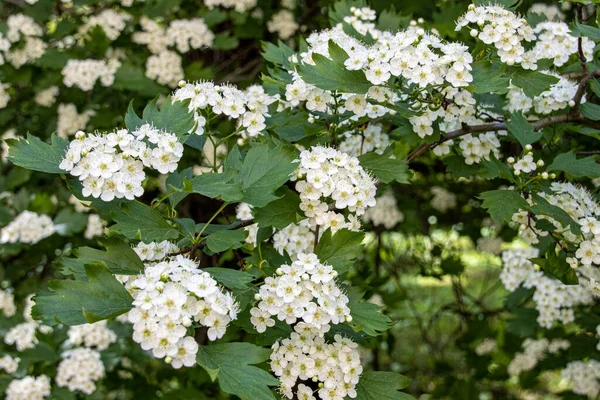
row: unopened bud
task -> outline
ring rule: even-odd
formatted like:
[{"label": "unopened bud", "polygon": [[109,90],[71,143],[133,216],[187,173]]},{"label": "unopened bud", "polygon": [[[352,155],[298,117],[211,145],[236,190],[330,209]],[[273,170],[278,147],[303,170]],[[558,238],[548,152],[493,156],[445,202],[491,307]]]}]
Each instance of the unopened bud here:
[{"label": "unopened bud", "polygon": [[346,315],[345,317],[345,321],[349,323],[350,321],[351,323],[353,319],[351,315]]},{"label": "unopened bud", "polygon": [[529,144],[528,143],[525,147],[526,152],[527,151],[531,151],[532,150],[532,146]]},{"label": "unopened bud", "polygon": [[318,376],[313,376],[312,379],[313,382],[318,382],[319,378],[318,380]]},{"label": "unopened bud", "polygon": [[570,108],[571,107],[574,107],[576,103],[575,102],[574,100],[570,100],[568,104]]},{"label": "unopened bud", "polygon": [[184,80],[180,80],[178,83],[178,86],[181,88],[185,87],[186,83]]},{"label": "unopened bud", "polygon": [[258,293],[257,292],[254,296],[254,299],[258,301],[262,300],[262,296]]},{"label": "unopened bud", "polygon": [[543,172],[541,175],[543,179],[548,179],[549,175],[547,172]]},{"label": "unopened bud", "polygon": [[478,33],[479,32],[475,29],[471,29],[470,34],[473,37],[477,37]]},{"label": "unopened bud", "polygon": [[420,24],[424,23],[424,19],[422,18],[418,18],[417,22]]},{"label": "unopened bud", "polygon": [[310,279],[309,275],[305,273],[306,274],[303,274],[301,278],[302,278],[303,281],[306,281]]},{"label": "unopened bud", "polygon": [[415,26],[417,25],[417,21],[413,20],[410,21],[410,26]]},{"label": "unopened bud", "polygon": [[515,161],[514,157],[509,157],[508,156],[507,161],[509,164],[513,164]]},{"label": "unopened bud", "polygon": [[519,176],[521,172],[520,170],[515,170],[514,173],[515,176]]},{"label": "unopened bud", "polygon": [[548,176],[552,179],[555,179],[556,178],[556,174],[554,173],[552,173]]},{"label": "unopened bud", "polygon": [[543,167],[545,165],[544,161],[540,159],[540,160],[537,161],[536,165],[539,167]]}]

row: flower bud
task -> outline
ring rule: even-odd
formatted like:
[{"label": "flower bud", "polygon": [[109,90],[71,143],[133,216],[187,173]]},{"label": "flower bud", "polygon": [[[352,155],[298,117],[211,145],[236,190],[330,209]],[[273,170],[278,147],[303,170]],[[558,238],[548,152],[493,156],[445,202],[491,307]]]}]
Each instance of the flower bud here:
[{"label": "flower bud", "polygon": [[257,292],[254,296],[254,299],[258,301],[262,300],[262,296],[258,293]]},{"label": "flower bud", "polygon": [[417,25],[417,21],[413,20],[410,21],[410,26],[415,26]]},{"label": "flower bud", "polygon": [[532,146],[529,144],[528,143],[525,147],[526,152],[527,151],[531,151],[532,150]]},{"label": "flower bud", "polygon": [[537,161],[536,165],[539,167],[543,167],[545,165],[544,161],[540,159],[540,160]]},{"label": "flower bud", "polygon": [[574,100],[570,100],[568,104],[570,108],[571,107],[574,107],[576,103],[575,102]]},{"label": "flower bud", "polygon": [[515,161],[514,157],[509,157],[508,156],[507,161],[509,164],[513,164]]},{"label": "flower bud", "polygon": [[548,179],[549,175],[547,172],[543,172],[541,175],[543,179]]},{"label": "flower bud", "polygon": [[519,176],[521,172],[520,170],[515,170],[514,173],[515,176]]},{"label": "flower bud", "polygon": [[556,178],[556,174],[554,173],[552,173],[548,176],[552,179],[555,179]]},{"label": "flower bud", "polygon": [[349,323],[350,321],[351,323],[353,319],[351,315],[346,315],[345,317],[345,321]]},{"label": "flower bud", "polygon": [[471,29],[470,34],[473,37],[477,37],[478,33],[479,32],[475,29]]},{"label": "flower bud", "polygon": [[276,273],[276,274],[281,276],[282,274],[283,276],[284,272],[282,268],[277,268]]},{"label": "flower bud", "polygon": [[181,88],[185,87],[186,83],[184,80],[180,80],[178,83],[178,86]]}]

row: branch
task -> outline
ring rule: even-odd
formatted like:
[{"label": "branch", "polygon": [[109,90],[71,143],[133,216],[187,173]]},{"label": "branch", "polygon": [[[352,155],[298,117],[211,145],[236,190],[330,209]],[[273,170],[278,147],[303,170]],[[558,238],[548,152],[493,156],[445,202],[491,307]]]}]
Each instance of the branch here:
[{"label": "branch", "polygon": [[17,0],[5,0],[6,3],[9,3],[21,8],[23,8],[25,7],[25,3],[23,1]]}]

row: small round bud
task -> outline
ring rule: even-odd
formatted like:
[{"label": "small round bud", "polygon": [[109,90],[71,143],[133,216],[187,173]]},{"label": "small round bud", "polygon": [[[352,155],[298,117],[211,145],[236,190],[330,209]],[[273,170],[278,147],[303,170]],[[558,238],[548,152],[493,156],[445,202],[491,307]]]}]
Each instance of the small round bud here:
[{"label": "small round bud", "polygon": [[424,19],[422,18],[418,18],[417,22],[420,24],[424,23]]},{"label": "small round bud", "polygon": [[277,268],[276,270],[276,274],[281,276],[282,275],[284,274],[284,270],[281,268]]},{"label": "small round bud", "polygon": [[543,172],[541,175],[543,179],[548,179],[549,175],[547,172]]},{"label": "small round bud", "polygon": [[568,103],[569,107],[574,107],[576,103],[574,102],[576,101],[570,100]]},{"label": "small round bud", "polygon": [[514,65],[515,61],[511,59],[510,59],[508,60],[507,60],[506,64],[510,66]]},{"label": "small round bud", "polygon": [[258,301],[262,300],[262,296],[258,293],[257,292],[254,296],[254,299]]},{"label": "small round bud", "polygon": [[420,27],[417,31],[417,35],[422,36],[425,34],[425,30],[421,28]]},{"label": "small round bud", "polygon": [[554,173],[552,173],[548,176],[552,179],[555,179],[556,178],[556,174]]},{"label": "small round bud", "polygon": [[80,130],[76,132],[75,136],[77,140],[83,140],[85,137],[85,132],[84,132]]},{"label": "small round bud", "polygon": [[475,5],[473,4],[469,4],[468,9],[470,11],[474,10],[475,9]]},{"label": "small round bud", "polygon": [[301,275],[301,277],[303,281],[306,281],[310,279],[309,275],[305,273]]},{"label": "small round bud", "polygon": [[545,165],[544,161],[540,159],[540,160],[537,161],[536,165],[539,167],[543,167]]},{"label": "small round bud", "polygon": [[180,80],[178,83],[178,86],[181,88],[185,87],[186,83],[184,80]]},{"label": "small round bud", "polygon": [[335,270],[334,269],[331,273],[334,278],[338,276],[338,272]]},{"label": "small round bud", "polygon": [[323,388],[324,387],[324,383],[323,382],[319,382],[318,385],[319,388]]},{"label": "small round bud", "polygon": [[525,147],[526,152],[527,151],[531,151],[532,150],[532,146],[529,144],[528,143]]},{"label": "small round bud", "polygon": [[519,176],[521,172],[520,170],[515,170],[514,173],[515,176]]},{"label": "small round bud", "polygon": [[415,26],[417,25],[417,21],[413,20],[410,21],[410,26]]},{"label": "small round bud", "polygon": [[530,151],[525,154],[528,156],[529,156],[533,157],[533,153]]},{"label": "small round bud", "polygon": [[353,319],[351,315],[346,315],[345,317],[345,321],[349,323],[350,321],[351,323]]},{"label": "small round bud", "polygon": [[507,161],[509,164],[513,164],[515,161],[514,157],[509,157],[508,156]]},{"label": "small round bud", "polygon": [[170,356],[166,356],[165,359],[164,359],[167,364],[170,364],[172,361],[172,357]]},{"label": "small round bud", "polygon": [[477,37],[478,33],[479,32],[475,29],[471,29],[470,31],[470,35],[473,37]]}]

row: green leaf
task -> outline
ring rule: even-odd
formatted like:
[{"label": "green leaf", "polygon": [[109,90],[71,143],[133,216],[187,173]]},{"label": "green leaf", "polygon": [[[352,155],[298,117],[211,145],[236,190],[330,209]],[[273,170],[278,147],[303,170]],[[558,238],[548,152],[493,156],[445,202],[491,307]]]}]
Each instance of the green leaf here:
[{"label": "green leaf", "polygon": [[537,194],[532,195],[535,205],[530,208],[530,211],[537,215],[544,215],[552,218],[559,222],[565,229],[569,225],[571,230],[576,235],[581,234],[581,226],[562,208],[552,205],[545,199]]},{"label": "green leaf", "polygon": [[127,112],[124,119],[125,121],[126,127],[129,131],[133,131],[135,130],[144,124],[144,120],[138,116],[134,109],[133,108],[133,100],[131,100],[129,104]]},{"label": "green leaf", "polygon": [[263,207],[272,201],[278,198],[272,193],[289,180],[290,175],[296,170],[297,164],[296,160],[297,154],[297,150],[290,146],[285,146],[281,143],[275,145],[268,143],[262,143],[251,148],[246,155],[240,168],[237,180],[241,187],[244,195],[243,201],[257,207]]},{"label": "green leaf", "polygon": [[512,190],[494,190],[484,192],[479,195],[479,199],[483,200],[482,207],[487,209],[492,219],[496,222],[510,222],[514,213],[518,212],[521,209],[526,210],[529,208],[529,204],[522,198],[519,192]]},{"label": "green leaf", "polygon": [[54,219],[53,223],[54,223],[56,231],[59,235],[66,237],[74,235],[73,234],[82,232],[86,228],[88,221],[88,216],[85,214],[74,212],[67,208],[63,208]]},{"label": "green leaf", "polygon": [[253,281],[254,277],[245,272],[227,268],[223,268],[213,267],[211,268],[204,268],[203,271],[207,272],[212,275],[214,279],[224,286],[230,289],[235,290],[243,290],[248,289],[249,283]]},{"label": "green leaf", "polygon": [[147,242],[167,240],[168,239],[177,239],[179,236],[179,231],[168,223],[159,212],[144,204],[134,201],[123,205],[121,209],[116,212],[112,219],[117,223],[110,228],[114,232],[120,233],[129,239],[138,239]]},{"label": "green leaf", "polygon": [[559,78],[536,71],[527,71],[520,69],[515,69],[516,72],[512,74],[511,79],[512,84],[521,88],[528,97],[533,98],[548,90],[551,85],[556,84],[559,80]]},{"label": "green leaf", "polygon": [[294,51],[288,46],[279,39],[277,45],[269,42],[261,42],[262,51],[262,55],[265,60],[277,65],[284,67],[288,70],[290,65],[289,57],[293,55]]},{"label": "green leaf", "polygon": [[572,28],[571,35],[577,37],[582,37],[584,36],[594,40],[600,40],[600,29],[589,25],[580,24],[576,22],[575,24],[575,29]]},{"label": "green leaf", "polygon": [[44,324],[51,325],[62,323],[68,325],[76,325],[96,322],[104,319],[113,318],[131,309],[133,300],[125,288],[112,274],[106,267],[100,264],[85,265],[85,272],[87,276],[88,282],[73,280],[51,280],[48,285],[51,292],[37,295],[34,299],[35,303],[32,312],[33,319],[41,320]]},{"label": "green leaf", "polygon": [[356,387],[357,395],[356,400],[414,400],[413,396],[404,393],[398,391],[405,388],[410,384],[411,379],[405,376],[393,372],[375,371],[369,371],[362,374]]},{"label": "green leaf", "polygon": [[74,257],[62,257],[58,263],[63,266],[62,272],[66,274],[74,274],[80,281],[85,275],[85,265],[102,263],[112,274],[129,275],[136,275],[143,271],[144,267],[143,263],[130,245],[116,238],[108,238],[100,241],[106,250],[105,251],[87,247],[83,247],[73,250]]},{"label": "green leaf", "polygon": [[511,333],[521,338],[530,337],[534,336],[538,325],[536,320],[539,314],[537,310],[528,308],[518,308],[513,311],[515,317],[508,321],[507,330]]},{"label": "green leaf", "polygon": [[443,161],[446,166],[447,171],[451,173],[453,178],[461,178],[459,177],[469,178],[475,176],[482,176],[488,172],[482,165],[475,165],[477,164],[470,165],[466,164],[464,157],[460,156],[453,155],[453,156],[444,157]]},{"label": "green leaf", "polygon": [[211,48],[221,50],[231,50],[237,48],[239,45],[239,40],[234,36],[230,36],[229,32],[223,32],[215,35]]},{"label": "green leaf", "polygon": [[371,172],[380,180],[385,183],[390,183],[394,181],[402,183],[408,184],[411,176],[408,166],[401,158],[389,158],[389,154],[387,151],[384,155],[380,155],[374,152],[370,152],[359,157],[359,162],[361,166]]},{"label": "green leaf", "polygon": [[248,236],[248,232],[243,229],[238,229],[236,230],[221,230],[211,234],[206,239],[206,243],[209,250],[215,253],[222,252],[231,248],[239,248],[243,246],[244,242]]},{"label": "green leaf", "polygon": [[600,106],[592,103],[587,102],[582,104],[579,106],[581,113],[587,118],[594,121],[600,121]]},{"label": "green leaf", "polygon": [[321,263],[330,265],[340,274],[344,274],[354,262],[355,259],[363,254],[363,246],[362,242],[364,237],[364,233],[350,231],[346,229],[340,229],[333,236],[329,228],[322,235],[314,252],[318,257]]},{"label": "green leaf", "polygon": [[269,227],[273,226],[277,229],[282,229],[290,224],[298,222],[301,211],[299,207],[300,203],[300,199],[297,193],[284,186],[280,191],[276,192],[276,194],[283,196],[270,203],[266,206],[262,208],[257,208],[253,210],[254,217],[254,221],[258,223],[260,227]]},{"label": "green leaf", "polygon": [[184,190],[189,191],[194,193],[198,193],[211,198],[220,198],[225,201],[232,202],[240,202],[243,198],[242,187],[236,182],[237,172],[227,171],[223,173],[208,173],[197,176],[189,180],[190,185],[187,189],[184,182]]},{"label": "green leaf", "polygon": [[349,56],[336,44],[331,39],[329,42],[329,52],[332,59],[329,59],[321,54],[315,53],[311,56],[316,65],[304,64],[298,65],[298,72],[305,82],[312,84],[321,89],[328,90],[335,90],[347,93],[366,93],[372,85],[366,78],[364,72],[357,70],[347,70],[344,64],[344,60]]},{"label": "green leaf", "polygon": [[279,381],[266,371],[253,365],[267,361],[272,351],[249,343],[238,343],[234,342],[205,346],[200,346],[197,356],[197,361],[209,374],[213,380],[218,378],[219,386],[224,392],[238,396],[243,400],[275,400],[276,398],[268,386],[279,386]]},{"label": "green leaf", "polygon": [[[165,181],[165,185],[170,189],[172,188],[182,190],[184,184],[184,180],[187,179],[189,180],[193,178],[193,171],[191,167],[185,169],[181,171],[176,171],[170,174]],[[180,192],[171,194],[168,198],[172,208],[174,208],[189,194],[184,192]]]},{"label": "green leaf", "polygon": [[510,115],[510,119],[506,123],[507,130],[517,139],[522,146],[533,143],[540,139],[542,135],[542,131],[535,132],[533,127],[527,120],[522,113],[514,113]]},{"label": "green leaf", "polygon": [[600,164],[598,164],[593,156],[577,159],[575,151],[569,152],[558,155],[548,167],[546,171],[563,171],[575,177],[588,177],[593,178],[600,177]]},{"label": "green leaf", "polygon": [[577,275],[574,269],[570,267],[570,266],[566,260],[566,255],[561,251],[559,256],[556,251],[556,244],[554,243],[548,247],[544,258],[534,258],[530,260],[541,267],[547,274],[559,280],[566,285],[577,285],[579,282]]},{"label": "green leaf", "polygon": [[193,114],[188,109],[188,105],[189,101],[179,101],[171,102],[170,99],[165,100],[159,111],[156,105],[157,97],[145,107],[143,114],[144,123],[150,123],[155,127],[176,135],[181,139],[194,127],[194,119]]},{"label": "green leaf", "polygon": [[165,87],[160,85],[153,80],[146,77],[143,68],[126,63],[125,63],[115,72],[114,83],[112,86],[113,89],[134,91],[144,96],[154,96],[158,93],[165,93],[169,91]]},{"label": "green leaf", "polygon": [[380,335],[391,327],[393,324],[392,320],[387,316],[380,312],[381,307],[375,304],[365,301],[354,302],[351,300],[348,305],[351,310],[352,321],[348,324],[357,332],[362,331],[370,336],[376,336]]},{"label": "green leaf", "polygon": [[9,154],[7,159],[18,166],[31,170],[49,173],[61,174],[66,172],[58,167],[66,152],[69,145],[68,141],[52,134],[51,143],[50,145],[27,133],[27,140],[23,139],[9,139],[5,141],[9,146]]},{"label": "green leaf", "polygon": [[490,156],[490,160],[482,160],[480,164],[486,168],[478,174],[482,177],[486,179],[493,179],[497,177],[509,180],[510,182],[514,182],[514,177],[510,167],[503,162],[498,160],[492,153]]},{"label": "green leaf", "polygon": [[510,81],[504,69],[504,64],[499,62],[495,63],[490,63],[487,61],[482,60],[473,64],[472,71],[473,80],[471,85],[474,89],[473,92],[477,94],[488,93],[507,93]]}]

